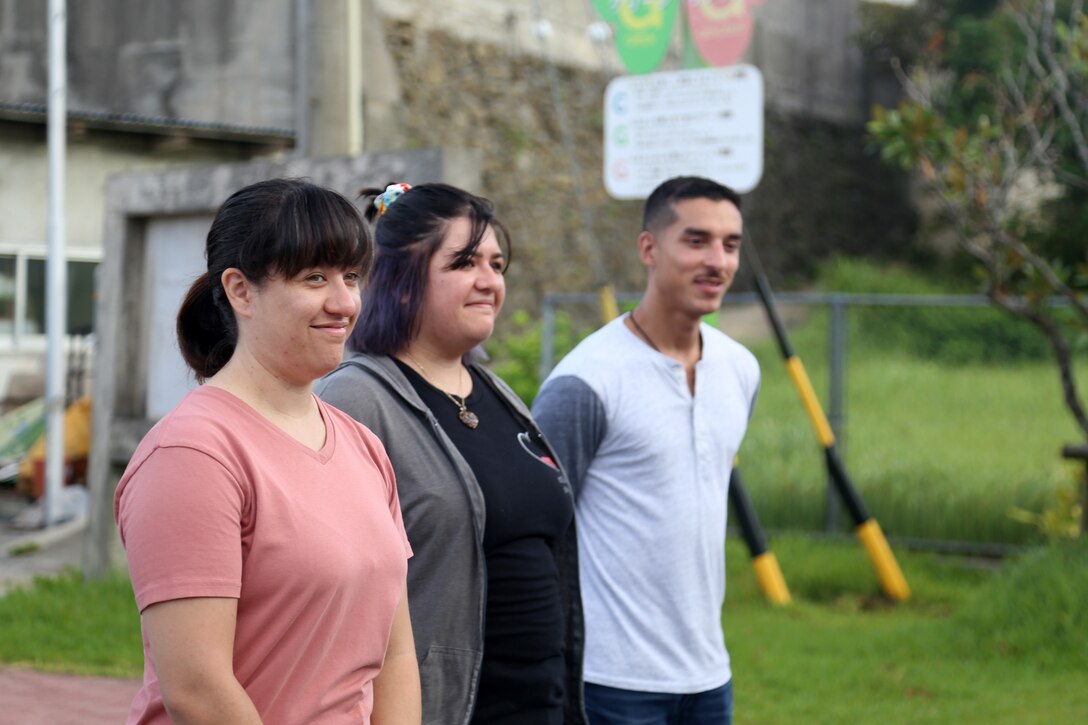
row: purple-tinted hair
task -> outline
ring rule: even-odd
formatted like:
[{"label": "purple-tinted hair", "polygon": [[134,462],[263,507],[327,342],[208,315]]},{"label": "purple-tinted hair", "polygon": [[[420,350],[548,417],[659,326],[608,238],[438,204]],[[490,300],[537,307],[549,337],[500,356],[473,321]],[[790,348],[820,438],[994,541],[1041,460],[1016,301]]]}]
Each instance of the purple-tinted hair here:
[{"label": "purple-tinted hair", "polygon": [[[375,228],[376,255],[371,272],[363,292],[361,313],[348,344],[349,349],[377,354],[394,355],[404,350],[419,331],[421,305],[428,281],[429,262],[442,243],[451,221],[464,217],[471,221],[469,242],[459,250],[451,265],[455,267],[471,260],[489,226],[494,229],[509,265],[511,251],[509,233],[494,216],[492,202],[447,184],[432,183],[415,186],[397,198],[378,219]],[[370,201],[382,192],[378,189],[365,189],[360,194]],[[367,216],[372,219],[378,212],[368,203]]]}]

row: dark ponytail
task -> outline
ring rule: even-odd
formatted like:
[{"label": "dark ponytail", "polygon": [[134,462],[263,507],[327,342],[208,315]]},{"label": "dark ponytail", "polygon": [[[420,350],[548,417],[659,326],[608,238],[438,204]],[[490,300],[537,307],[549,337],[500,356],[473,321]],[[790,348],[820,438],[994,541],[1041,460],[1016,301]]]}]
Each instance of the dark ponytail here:
[{"label": "dark ponytail", "polygon": [[193,283],[180,307],[177,319],[178,342],[183,358],[200,382],[216,374],[233,356],[238,337],[237,321],[220,281],[226,269],[236,268],[249,280],[259,285],[275,274],[289,279],[304,269],[327,266],[345,270],[357,269],[365,276],[372,256],[370,232],[358,209],[340,194],[299,179],[272,179],[247,186],[231,195],[219,209],[208,233],[206,244],[207,272]]},{"label": "dark ponytail", "polygon": [[177,318],[177,334],[180,351],[186,363],[193,371],[198,381],[202,382],[223,367],[232,356],[237,338],[237,329],[233,313],[225,299],[225,295],[218,279],[213,284],[208,273],[204,273],[193,283],[181,305]]}]

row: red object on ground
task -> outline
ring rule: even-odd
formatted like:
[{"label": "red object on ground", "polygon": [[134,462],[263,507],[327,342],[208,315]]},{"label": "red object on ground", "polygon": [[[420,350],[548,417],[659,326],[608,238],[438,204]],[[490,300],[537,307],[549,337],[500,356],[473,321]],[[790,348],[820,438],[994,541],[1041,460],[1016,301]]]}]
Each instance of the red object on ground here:
[{"label": "red object on ground", "polygon": [[[87,459],[64,460],[64,471],[63,475],[64,485],[70,485],[74,483],[81,483],[85,482]],[[39,499],[44,495],[45,481],[45,464],[43,459],[34,462],[33,474],[30,494],[35,499]]]}]

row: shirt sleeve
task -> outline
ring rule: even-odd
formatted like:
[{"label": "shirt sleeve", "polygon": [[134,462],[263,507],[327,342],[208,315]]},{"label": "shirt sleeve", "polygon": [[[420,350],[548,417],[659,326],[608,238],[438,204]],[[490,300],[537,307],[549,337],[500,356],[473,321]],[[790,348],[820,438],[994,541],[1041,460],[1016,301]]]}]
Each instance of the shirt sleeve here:
[{"label": "shirt sleeve", "polygon": [[532,411],[535,420],[560,459],[574,490],[575,498],[579,497],[588,470],[607,431],[607,421],[604,405],[594,390],[580,378],[573,376],[561,376],[546,381],[533,404]]},{"label": "shirt sleeve", "polygon": [[164,447],[152,452],[132,475],[118,501],[118,527],[125,548],[136,600],[140,611],[153,604],[174,599],[197,597],[237,598],[241,592],[243,519],[247,498],[242,487],[223,465],[203,452],[183,447]]}]

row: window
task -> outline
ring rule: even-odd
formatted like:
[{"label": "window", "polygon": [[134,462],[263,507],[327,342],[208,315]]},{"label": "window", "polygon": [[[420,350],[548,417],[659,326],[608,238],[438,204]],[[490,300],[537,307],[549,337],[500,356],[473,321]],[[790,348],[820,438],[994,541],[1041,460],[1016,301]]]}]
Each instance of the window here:
[{"label": "window", "polygon": [[12,256],[0,256],[0,337],[9,338],[14,334],[14,325],[16,301],[16,258]]},{"label": "window", "polygon": [[[44,253],[0,253],[0,345],[18,348],[29,339],[44,336],[46,332],[46,284],[47,264]],[[94,315],[95,281],[98,261],[89,259],[69,259],[67,265],[67,312],[66,329],[68,335],[84,335],[93,332]]]}]

